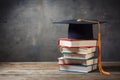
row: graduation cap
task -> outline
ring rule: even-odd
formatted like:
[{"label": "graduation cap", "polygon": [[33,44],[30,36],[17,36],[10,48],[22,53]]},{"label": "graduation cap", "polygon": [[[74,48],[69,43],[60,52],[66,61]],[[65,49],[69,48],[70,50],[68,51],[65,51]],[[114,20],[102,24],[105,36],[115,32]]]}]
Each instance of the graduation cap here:
[{"label": "graduation cap", "polygon": [[[81,21],[78,19],[79,20],[74,19],[72,20],[64,20],[59,22],[55,22],[53,23],[62,24],[69,24],[68,31],[68,38],[79,39],[93,39],[93,24],[97,24],[97,22],[91,22]],[[100,21],[100,23],[105,23],[102,21]]]},{"label": "graduation cap", "polygon": [[98,26],[98,42],[97,40],[98,48],[98,66],[99,70],[102,74],[106,74],[109,75],[110,73],[103,70],[101,63],[101,45],[100,30],[100,25],[101,23],[105,23],[105,21],[91,20],[78,19],[75,19],[71,20],[63,20],[59,22],[54,22],[52,23],[61,24],[69,24],[68,31],[68,38],[81,39],[94,39],[93,36],[93,24],[97,24]]}]

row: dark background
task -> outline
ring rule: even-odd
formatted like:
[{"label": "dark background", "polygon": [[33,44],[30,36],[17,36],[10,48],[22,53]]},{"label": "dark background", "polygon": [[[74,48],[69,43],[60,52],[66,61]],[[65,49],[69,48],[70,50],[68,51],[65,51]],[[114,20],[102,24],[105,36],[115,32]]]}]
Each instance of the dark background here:
[{"label": "dark background", "polygon": [[[57,24],[52,24],[53,21],[58,21],[66,19],[73,19],[77,18],[90,19],[95,19],[107,21],[107,23],[102,25],[101,29],[102,47],[102,60],[105,61],[120,61],[120,31],[120,0],[0,0],[0,61],[57,61],[57,59],[60,55],[59,51],[59,47],[57,45],[57,39],[60,37],[67,37],[67,26],[69,25]],[[96,28],[94,31],[96,32]]]}]

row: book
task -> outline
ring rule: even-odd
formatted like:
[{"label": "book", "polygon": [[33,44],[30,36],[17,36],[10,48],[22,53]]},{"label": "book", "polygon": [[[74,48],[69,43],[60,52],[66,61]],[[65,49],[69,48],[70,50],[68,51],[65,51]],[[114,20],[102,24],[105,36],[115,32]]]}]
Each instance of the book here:
[{"label": "book", "polygon": [[96,51],[96,47],[83,48],[78,48],[80,47],[75,48],[65,47],[61,47],[61,53],[73,53],[82,54],[86,54],[91,53]]},{"label": "book", "polygon": [[63,38],[59,38],[58,40],[58,44],[59,46],[68,47],[96,47],[97,43],[96,45],[97,41],[98,40],[93,39],[95,40],[81,40],[77,39]]},{"label": "book", "polygon": [[96,69],[97,69],[97,64],[88,66],[74,65],[60,65],[59,68],[60,66],[60,71],[67,71],[76,72],[87,73]]},{"label": "book", "polygon": [[86,66],[90,65],[97,64],[97,57],[91,58],[86,60],[76,59],[70,59],[62,57],[58,58],[58,64],[66,64],[64,65],[69,64],[80,64]]},{"label": "book", "polygon": [[93,57],[94,55],[94,53],[85,54],[81,54],[69,53],[61,53],[64,55],[62,56],[66,58],[77,59],[88,59]]}]

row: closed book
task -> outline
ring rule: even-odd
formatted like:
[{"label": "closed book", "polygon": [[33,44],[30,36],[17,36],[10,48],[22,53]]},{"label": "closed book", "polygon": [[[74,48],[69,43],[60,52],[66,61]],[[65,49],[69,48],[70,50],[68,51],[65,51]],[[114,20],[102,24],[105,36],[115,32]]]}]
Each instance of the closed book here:
[{"label": "closed book", "polygon": [[94,64],[97,64],[97,57],[91,58],[86,60],[76,59],[70,59],[62,57],[61,57],[59,58],[58,59],[58,64],[80,64],[86,66]]},{"label": "closed book", "polygon": [[69,53],[62,53],[64,58],[77,59],[88,59],[94,57],[94,53],[85,54],[81,54]]},{"label": "closed book", "polygon": [[76,72],[87,73],[96,69],[97,69],[97,64],[88,66],[74,65],[59,65],[60,69],[60,71],[67,71]]},{"label": "closed book", "polygon": [[77,39],[63,38],[59,38],[58,43],[59,46],[68,47],[96,47],[97,43],[96,45],[97,41],[98,40],[93,39],[95,40],[81,40]]},{"label": "closed book", "polygon": [[82,54],[86,54],[91,53],[96,51],[96,47],[91,47],[85,48],[73,47],[75,48],[67,47],[61,47],[61,52],[64,53],[70,53],[74,52],[72,53]]}]

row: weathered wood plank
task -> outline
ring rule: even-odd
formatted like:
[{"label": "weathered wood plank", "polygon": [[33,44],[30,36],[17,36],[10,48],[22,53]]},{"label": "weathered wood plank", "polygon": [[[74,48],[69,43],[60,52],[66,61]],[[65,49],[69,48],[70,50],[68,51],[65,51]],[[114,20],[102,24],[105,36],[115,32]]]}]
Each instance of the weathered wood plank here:
[{"label": "weathered wood plank", "polygon": [[59,68],[59,64],[58,66],[57,62],[0,62],[0,69],[42,69],[44,70],[49,69],[53,69],[51,70],[55,69],[58,69]]},{"label": "weathered wood plank", "polygon": [[100,74],[98,70],[95,71],[87,74],[76,73],[70,72],[63,72],[59,71],[59,67],[57,63],[55,62],[0,62],[0,80],[88,80],[86,79],[91,80],[120,80],[120,67],[119,62],[107,62],[103,63],[103,65],[106,70],[111,72],[111,75],[108,76]]},{"label": "weathered wood plank", "polygon": [[[59,75],[57,74],[62,75],[66,74],[69,75],[69,74],[74,75],[74,74],[77,75],[75,74],[82,75],[87,75],[87,74],[91,75],[95,74],[96,75],[97,74],[102,75],[98,73],[100,72],[96,71],[89,73],[81,73],[69,72],[65,72],[57,70],[0,70],[0,75],[3,74],[35,74],[48,75],[49,74],[50,75],[54,75],[52,74],[57,75]],[[111,72],[111,75],[116,74],[120,74],[120,72]]]},{"label": "weathered wood plank", "polygon": [[[46,70],[47,69],[58,69],[59,68],[59,64],[58,66],[57,62],[0,62],[0,69],[42,69]],[[103,66],[106,67],[116,67],[120,66],[120,62],[102,62]]]},{"label": "weathered wood plank", "polygon": [[20,75],[16,74],[18,75],[14,74],[12,75],[0,75],[0,80],[88,80],[86,79],[91,80],[120,80],[119,74],[117,74],[110,76],[100,75],[96,75],[92,74],[94,75],[89,74],[85,75],[76,74],[72,75],[74,74],[70,75],[72,74],[57,75],[43,75],[35,74],[31,75],[19,74]]}]

